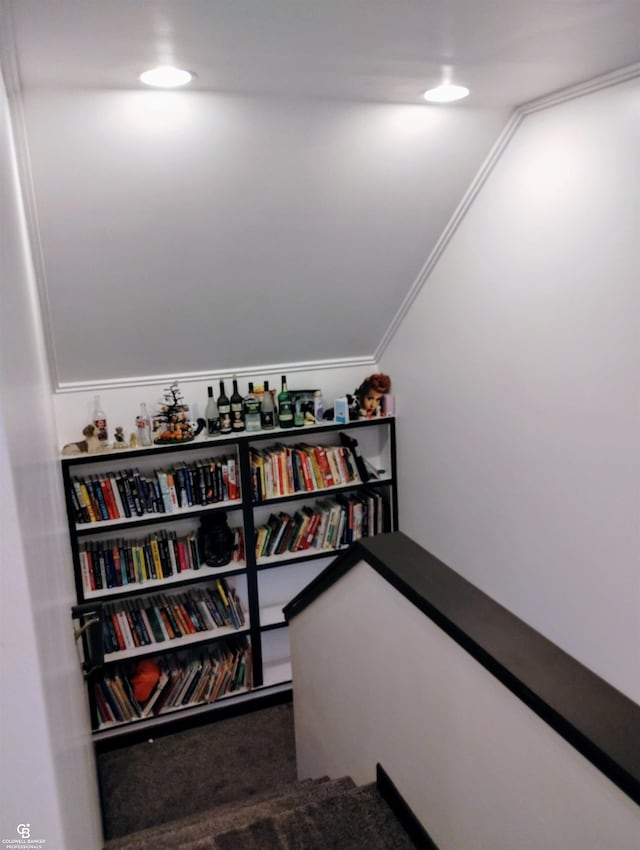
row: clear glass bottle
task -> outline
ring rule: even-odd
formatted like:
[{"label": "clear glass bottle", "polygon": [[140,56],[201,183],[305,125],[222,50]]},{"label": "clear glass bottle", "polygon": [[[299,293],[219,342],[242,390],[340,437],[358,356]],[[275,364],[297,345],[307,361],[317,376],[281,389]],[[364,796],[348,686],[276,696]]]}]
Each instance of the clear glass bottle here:
[{"label": "clear glass bottle", "polygon": [[100,395],[94,396],[93,424],[96,430],[96,435],[102,444],[106,446],[108,442],[108,431],[106,414],[101,406],[100,399]]},{"label": "clear glass bottle", "polygon": [[207,404],[205,410],[205,417],[207,424],[207,432],[209,437],[214,437],[220,434],[221,427],[219,411],[213,393],[213,389],[210,385],[207,389],[208,395]]},{"label": "clear glass bottle", "polygon": [[217,405],[220,418],[220,430],[222,434],[226,434],[231,433],[232,429],[231,418],[231,412],[230,401],[226,394],[223,380],[219,380],[220,394],[217,400]]},{"label": "clear glass bottle", "polygon": [[275,411],[275,407],[272,395],[269,389],[269,382],[264,380],[264,391],[261,406],[261,426],[263,430],[273,429],[275,425],[274,415]]},{"label": "clear glass bottle", "polygon": [[323,418],[324,410],[323,399],[321,390],[316,390],[314,393],[314,397],[313,401],[314,405],[314,415],[316,422],[321,422]]},{"label": "clear glass bottle", "polygon": [[282,387],[281,391],[278,395],[278,406],[279,426],[282,428],[289,428],[293,427],[293,405],[291,397],[288,391],[286,377],[284,374],[282,377]]},{"label": "clear glass bottle", "polygon": [[244,401],[238,390],[238,382],[235,376],[232,378],[233,390],[230,401],[232,428],[233,432],[245,431]]},{"label": "clear glass bottle", "polygon": [[136,419],[138,442],[139,446],[147,447],[152,445],[151,432],[151,425],[149,416],[147,410],[146,403],[140,403],[140,412]]},{"label": "clear glass bottle", "polygon": [[254,393],[254,386],[253,382],[248,382],[248,393],[243,402],[244,406],[245,427],[247,431],[252,432],[261,430],[261,403]]}]

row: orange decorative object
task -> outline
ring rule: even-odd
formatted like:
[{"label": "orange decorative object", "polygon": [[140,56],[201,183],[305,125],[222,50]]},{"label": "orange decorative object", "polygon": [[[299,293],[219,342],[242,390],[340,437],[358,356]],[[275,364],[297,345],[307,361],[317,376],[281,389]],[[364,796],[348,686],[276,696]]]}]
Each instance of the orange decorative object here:
[{"label": "orange decorative object", "polygon": [[151,659],[144,659],[139,662],[136,667],[136,672],[131,681],[133,688],[133,694],[138,703],[143,704],[148,700],[160,677],[160,669],[158,663]]}]

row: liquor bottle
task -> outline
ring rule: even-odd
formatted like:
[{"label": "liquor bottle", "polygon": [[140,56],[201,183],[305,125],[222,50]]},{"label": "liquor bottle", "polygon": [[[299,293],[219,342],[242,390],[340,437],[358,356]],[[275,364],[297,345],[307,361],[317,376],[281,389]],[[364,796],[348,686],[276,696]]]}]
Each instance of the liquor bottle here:
[{"label": "liquor bottle", "polygon": [[304,413],[302,407],[302,401],[300,397],[296,395],[294,403],[294,427],[302,427],[304,424]]},{"label": "liquor bottle", "polygon": [[314,405],[314,415],[316,422],[320,422],[323,418],[324,410],[322,394],[321,390],[316,390],[314,393],[314,397],[313,401]]},{"label": "liquor bottle", "polygon": [[268,381],[264,381],[264,391],[261,406],[261,425],[262,429],[271,429],[275,427],[274,418],[275,407],[270,390]]},{"label": "liquor bottle", "polygon": [[208,436],[213,437],[220,434],[221,426],[219,410],[213,395],[213,389],[210,385],[207,390],[208,392],[208,398],[205,410],[205,417],[207,424],[207,430]]},{"label": "liquor bottle", "polygon": [[140,403],[140,413],[136,418],[138,440],[138,444],[144,447],[151,446],[152,442],[151,437],[151,425],[147,410],[145,403]]},{"label": "liquor bottle", "polygon": [[106,446],[108,442],[108,432],[106,415],[100,404],[100,396],[96,395],[94,398],[93,423],[96,430],[96,435],[101,443]]},{"label": "liquor bottle", "polygon": [[222,434],[227,434],[232,432],[230,401],[225,392],[224,380],[219,380],[220,394],[217,400],[217,405],[220,418],[220,430]]},{"label": "liquor bottle", "polygon": [[254,393],[254,387],[253,382],[248,382],[248,393],[244,400],[244,413],[246,430],[252,432],[261,430],[261,403]]},{"label": "liquor bottle", "polygon": [[233,391],[230,398],[230,402],[232,429],[234,432],[245,431],[245,425],[244,406],[243,399],[238,390],[238,382],[236,377],[234,376],[232,380],[233,386]]},{"label": "liquor bottle", "polygon": [[282,387],[281,391],[278,395],[279,424],[281,428],[289,428],[293,427],[293,405],[291,397],[288,391],[286,377],[284,374],[282,377]]}]

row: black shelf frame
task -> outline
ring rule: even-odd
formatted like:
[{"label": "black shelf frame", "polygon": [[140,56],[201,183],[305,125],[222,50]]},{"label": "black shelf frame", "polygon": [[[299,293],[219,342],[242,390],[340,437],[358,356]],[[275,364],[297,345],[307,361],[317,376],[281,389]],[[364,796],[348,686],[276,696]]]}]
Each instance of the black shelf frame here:
[{"label": "black shelf frame", "polygon": [[[144,651],[139,657],[150,657],[194,649],[218,641],[246,635],[251,642],[253,690],[236,697],[232,694],[208,706],[186,706],[183,710],[123,723],[101,729],[97,729],[97,712],[91,688],[89,694],[94,741],[143,735],[146,728],[179,727],[191,718],[200,718],[204,715],[227,716],[237,702],[239,711],[247,711],[246,703],[254,693],[257,699],[272,692],[291,691],[291,682],[265,686],[263,678],[264,661],[261,634],[288,627],[286,622],[261,625],[258,577],[260,572],[307,561],[339,557],[351,547],[304,554],[304,550],[297,555],[267,564],[260,564],[255,557],[256,526],[254,511],[286,502],[312,500],[336,493],[359,492],[366,488],[385,489],[390,503],[390,527],[394,532],[398,527],[398,505],[396,479],[396,421],[394,416],[340,423],[332,421],[296,428],[277,428],[194,440],[186,443],[165,444],[142,448],[115,450],[63,457],[61,461],[77,600],[81,606],[94,606],[99,609],[104,604],[128,598],[167,592],[190,585],[212,581],[219,576],[243,575],[246,579],[249,626],[220,636],[211,634],[182,646],[164,644],[155,651]],[[235,568],[213,573],[207,567],[205,574],[167,583],[126,585],[120,590],[85,597],[79,554],[79,542],[87,537],[97,539],[117,531],[171,524],[225,511],[242,515],[246,561]],[[193,453],[211,451],[217,453],[220,448],[234,451],[239,464],[240,500],[192,507],[188,512],[149,513],[121,520],[76,524],[71,494],[72,478],[78,467],[113,465],[130,466],[132,460],[171,456],[187,457]],[[384,478],[371,478],[366,482],[295,493],[255,503],[252,498],[250,450],[253,445],[283,442],[298,438],[298,442],[310,442],[309,437],[372,428],[387,428],[389,467]],[[129,662],[134,658],[108,660],[108,654],[104,659],[102,669]],[[94,670],[87,676],[88,684],[103,672]],[[216,710],[223,703],[225,711]]]}]

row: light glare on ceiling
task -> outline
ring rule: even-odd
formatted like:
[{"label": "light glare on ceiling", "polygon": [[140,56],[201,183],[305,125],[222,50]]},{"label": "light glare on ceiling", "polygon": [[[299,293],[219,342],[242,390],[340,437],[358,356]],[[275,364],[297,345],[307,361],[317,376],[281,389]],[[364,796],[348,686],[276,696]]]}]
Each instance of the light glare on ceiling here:
[{"label": "light glare on ceiling", "polygon": [[437,103],[447,103],[456,101],[465,98],[469,93],[469,89],[463,86],[446,83],[425,91],[423,96],[428,102]]},{"label": "light glare on ceiling", "polygon": [[140,76],[140,80],[146,85],[163,88],[174,88],[183,86],[190,82],[193,75],[188,71],[168,65],[164,65],[143,72]]}]

